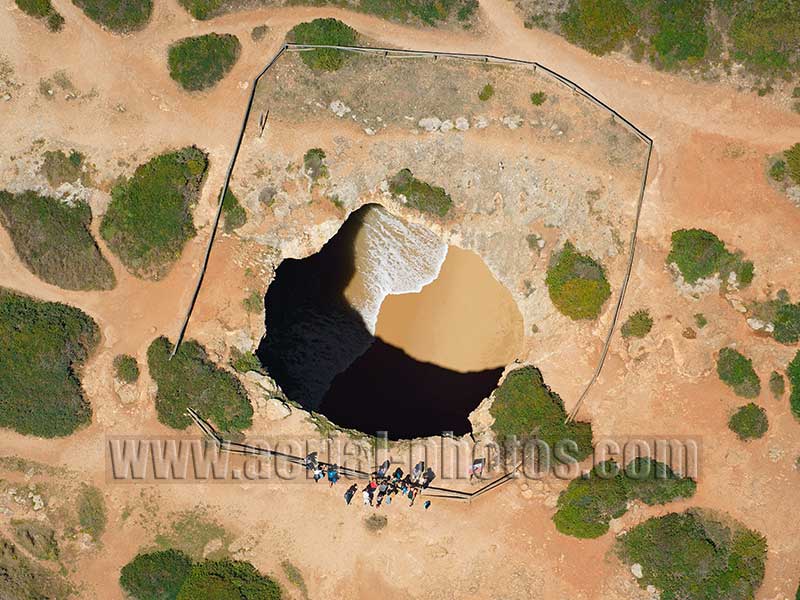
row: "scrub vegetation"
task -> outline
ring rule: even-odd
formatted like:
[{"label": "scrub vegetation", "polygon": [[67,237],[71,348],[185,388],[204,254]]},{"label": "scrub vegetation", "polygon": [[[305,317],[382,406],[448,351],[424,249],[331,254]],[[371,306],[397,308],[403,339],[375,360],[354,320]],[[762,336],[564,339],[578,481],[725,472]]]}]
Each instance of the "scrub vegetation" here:
[{"label": "scrub vegetation", "polygon": [[766,432],[768,428],[768,419],[766,413],[763,408],[753,403],[750,403],[739,408],[730,418],[728,425],[731,430],[736,433],[740,440],[745,441],[761,438]]},{"label": "scrub vegetation", "polygon": [[100,25],[116,33],[127,33],[142,29],[148,24],[152,11],[152,0],[72,0],[87,16]]},{"label": "scrub vegetation", "polygon": [[237,347],[232,347],[230,357],[230,366],[237,372],[243,374],[252,371],[265,374],[263,366],[257,356],[252,352],[241,352]]},{"label": "scrub vegetation", "polygon": [[487,101],[493,97],[495,92],[494,88],[491,84],[487,83],[481,90],[478,94],[479,100],[483,102]]},{"label": "scrub vegetation", "polygon": [[653,320],[646,308],[633,313],[622,326],[621,333],[624,338],[631,338],[629,337],[641,338],[645,337],[651,330],[653,325]]},{"label": "scrub vegetation", "polygon": [[77,505],[79,523],[81,527],[82,531],[90,535],[94,541],[98,541],[104,532],[107,524],[107,518],[104,498],[100,490],[93,486],[82,484],[78,498]]},{"label": "scrub vegetation", "polygon": [[72,149],[68,155],[63,150],[48,150],[43,153],[43,160],[41,171],[51,186],[56,188],[65,183],[72,183],[80,180],[85,185],[89,183],[88,175],[83,169],[85,158],[81,153]]},{"label": "scrub vegetation", "polygon": [[798,351],[794,358],[789,364],[787,368],[787,374],[791,388],[790,397],[790,402],[792,413],[800,421],[800,351]]},{"label": "scrub vegetation", "polygon": [[279,586],[274,580],[261,574],[248,562],[228,560],[213,561],[205,560],[193,563],[190,557],[179,551],[172,549],[139,554],[121,569],[119,581],[124,591],[134,600],[195,600],[201,598],[216,598],[228,600],[280,600],[282,594]]},{"label": "scrub vegetation", "polygon": [[140,373],[136,359],[129,355],[122,354],[115,357],[113,364],[116,378],[126,383],[134,383],[138,380]]},{"label": "scrub vegetation", "polygon": [[794,183],[800,185],[800,143],[797,143],[783,153],[786,161],[786,167],[788,174]]},{"label": "scrub vegetation", "polygon": [[756,398],[760,394],[761,388],[760,380],[752,365],[752,361],[733,348],[722,348],[719,353],[717,361],[717,372],[721,380],[734,390],[737,395],[746,398]]},{"label": "scrub vegetation", "polygon": [[714,234],[705,230],[697,229],[682,229],[672,233],[672,243],[671,250],[667,257],[667,264],[675,264],[686,282],[693,285],[700,279],[713,276],[718,273],[725,282],[731,273],[735,274],[739,286],[747,286],[752,282],[754,273],[754,266],[752,262],[744,260],[741,253],[733,253],[728,250],[723,242]]},{"label": "scrub vegetation", "polygon": [[442,187],[432,185],[414,177],[411,171],[405,167],[389,180],[389,190],[395,198],[405,197],[406,206],[441,217],[445,217],[452,207],[453,203],[451,198]]},{"label": "scrub vegetation", "polygon": [[567,241],[562,250],[554,254],[547,271],[546,282],[551,300],[561,313],[575,320],[598,318],[604,304],[612,293],[602,265],[587,255],[577,252],[571,242]]},{"label": "scrub vegetation", "polygon": [[328,169],[325,162],[326,158],[326,153],[321,148],[312,148],[307,151],[304,156],[303,159],[304,168],[307,175],[311,178],[312,182],[316,182],[317,180],[328,176]]},{"label": "scrub vegetation", "polygon": [[[354,46],[359,36],[355,30],[339,20],[331,18],[321,18],[308,22],[300,23],[291,29],[287,37],[290,41],[299,44],[343,46]],[[338,70],[351,57],[349,53],[334,49],[313,49],[315,50],[301,52],[300,56],[303,62],[313,71],[330,72]]]},{"label": "scrub vegetation", "polygon": [[531,94],[530,97],[531,103],[535,106],[541,106],[546,101],[547,97],[545,92],[539,91]]},{"label": "scrub vegetation", "polygon": [[208,358],[204,348],[197,342],[190,340],[183,342],[174,357],[170,360],[172,345],[166,337],[160,337],[153,341],[148,350],[148,365],[151,376],[158,386],[155,405],[159,421],[176,429],[184,429],[193,421],[184,413],[189,406],[195,409],[204,417],[214,422],[220,430],[231,432],[239,431],[251,426],[253,410],[245,391],[236,377],[231,373],[214,365]]},{"label": "scrub vegetation", "polygon": [[111,249],[132,273],[143,278],[158,279],[164,275],[179,256],[186,241],[196,234],[192,218],[191,208],[197,202],[208,165],[206,154],[195,147],[186,147],[180,150],[159,155],[138,167],[132,177],[117,184],[111,191],[112,200],[100,225],[100,233]]},{"label": "scrub vegetation", "polygon": [[63,26],[64,22],[63,16],[55,10],[50,0],[15,0],[17,5],[22,11],[31,16],[39,19],[45,21],[49,30],[55,32],[60,31]]},{"label": "scrub vegetation", "polygon": [[204,35],[184,38],[171,45],[168,52],[168,63],[170,76],[187,91],[200,91],[213,87],[230,71],[238,59],[241,51],[241,45],[237,37],[231,34],[208,33]]},{"label": "scrub vegetation", "polygon": [[772,323],[774,327],[772,333],[773,338],[782,344],[793,345],[800,341],[800,302],[792,303],[787,290],[779,290],[776,297],[765,301],[752,303],[749,307],[754,317],[766,323]]},{"label": "scrub vegetation", "polygon": [[716,600],[749,600],[753,598],[764,577],[767,548],[766,539],[758,532],[747,529],[739,523],[696,509],[690,509],[682,513],[673,513],[649,519],[636,526],[619,538],[616,548],[619,555],[628,565],[641,564],[643,577],[637,581],[642,588],[652,585],[660,591],[664,600],[683,598],[712,598]]},{"label": "scrub vegetation", "polygon": [[572,442],[577,446],[568,452],[576,460],[582,460],[591,454],[592,448],[592,431],[590,423],[580,422],[564,423],[567,416],[562,399],[545,384],[540,371],[531,365],[510,372],[499,387],[493,393],[493,401],[489,412],[495,418],[492,428],[500,443],[513,440],[525,441],[533,439],[538,439],[547,444],[552,452],[556,450],[557,445],[566,441]]},{"label": "scrub vegetation", "polygon": [[71,205],[49,196],[43,196],[31,191],[15,194],[0,190],[0,221],[8,231],[16,252],[24,264],[37,276],[45,282],[70,290],[109,290],[117,284],[112,267],[102,255],[90,231],[92,216],[90,207],[86,203],[78,202]]},{"label": "scrub vegetation", "polygon": [[94,321],[80,310],[60,303],[43,302],[0,288],[0,426],[11,428],[20,433],[49,438],[68,435],[90,422],[92,410],[84,395],[78,376],[84,363],[99,342],[100,332]]},{"label": "scrub vegetation", "polygon": [[785,381],[783,376],[777,371],[772,371],[769,382],[769,388],[772,394],[776,400],[780,400],[785,393]]},{"label": "scrub vegetation", "polygon": [[36,558],[40,560],[57,560],[60,553],[54,530],[42,522],[35,520],[12,520],[11,525],[15,539],[19,545]]},{"label": "scrub vegetation", "polygon": [[241,205],[238,199],[229,187],[226,191],[223,201],[222,212],[223,220],[223,228],[226,233],[231,233],[246,223],[247,219],[246,211]]},{"label": "scrub vegetation", "polygon": [[0,573],[2,573],[2,593],[4,598],[15,599],[36,599],[45,598],[55,600],[62,600],[68,598],[74,591],[63,578],[47,569],[36,564],[25,556],[14,543],[0,535]]},{"label": "scrub vegetation", "polygon": [[694,495],[696,487],[694,479],[677,476],[668,465],[645,457],[630,462],[624,471],[612,460],[601,463],[594,467],[587,478],[574,479],[558,498],[557,511],[553,517],[555,525],[561,533],[581,538],[595,538],[607,533],[611,519],[618,518],[627,512],[629,501],[639,500],[649,505],[663,504],[681,498],[688,498]]}]

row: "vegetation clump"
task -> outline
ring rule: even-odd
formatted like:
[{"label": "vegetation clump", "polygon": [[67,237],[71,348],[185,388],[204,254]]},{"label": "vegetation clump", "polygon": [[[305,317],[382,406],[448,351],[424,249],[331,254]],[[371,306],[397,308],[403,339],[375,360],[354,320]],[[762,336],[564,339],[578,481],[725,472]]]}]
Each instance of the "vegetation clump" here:
[{"label": "vegetation clump", "polygon": [[237,37],[231,34],[210,33],[203,35],[184,38],[171,45],[168,52],[168,61],[170,76],[187,91],[201,91],[214,86],[230,71],[238,59],[241,51],[241,45]]},{"label": "vegetation clump", "polygon": [[12,600],[20,599],[24,600],[33,599],[64,600],[72,595],[74,591],[64,579],[49,570],[35,564],[19,551],[15,544],[0,535],[0,574],[2,574],[2,597]]},{"label": "vegetation clump", "polygon": [[[538,439],[545,443],[553,453],[559,444],[564,447],[572,458],[579,461],[589,456],[592,450],[592,433],[591,424],[584,422],[565,422],[567,416],[562,399],[545,384],[540,371],[531,365],[510,372],[499,387],[493,393],[493,402],[490,408],[490,413],[494,419],[492,428],[500,443]],[[566,448],[565,443],[575,444],[573,448]]]},{"label": "vegetation clump", "polygon": [[118,255],[128,270],[140,277],[157,279],[163,276],[180,254],[186,241],[196,234],[192,218],[191,207],[196,203],[208,165],[206,154],[195,147],[187,147],[180,150],[159,155],[137,168],[132,177],[117,184],[111,191],[112,200],[100,225],[100,233],[113,252]]},{"label": "vegetation clump", "polygon": [[621,331],[623,337],[628,338],[632,337],[641,338],[645,337],[651,330],[653,325],[653,320],[649,313],[646,309],[635,311],[622,326]]},{"label": "vegetation clump", "polygon": [[545,102],[547,98],[546,93],[542,91],[531,93],[530,97],[531,103],[535,106],[540,106]]},{"label": "vegetation clump", "polygon": [[789,149],[784,152],[784,156],[786,161],[786,165],[787,171],[794,183],[800,185],[800,143],[795,144]]},{"label": "vegetation clump", "polygon": [[307,151],[303,158],[304,168],[306,173],[314,183],[315,182],[320,179],[328,176],[328,169],[325,161],[326,159],[326,153],[321,148],[312,148]]},{"label": "vegetation clump", "polygon": [[778,182],[784,182],[786,178],[786,165],[785,161],[779,159],[772,162],[772,163],[769,169],[769,174],[772,179]]},{"label": "vegetation clump", "polygon": [[41,560],[57,560],[59,556],[59,549],[54,530],[40,521],[34,520],[12,520],[11,524],[15,539],[18,543],[34,557]]},{"label": "vegetation clump", "polygon": [[158,387],[155,405],[159,421],[175,429],[185,429],[192,421],[185,413],[188,406],[196,409],[203,417],[212,420],[222,431],[239,431],[251,425],[253,409],[241,384],[233,374],[216,366],[209,360],[203,347],[195,341],[184,341],[173,358],[169,359],[173,345],[163,336],[153,341],[148,350],[148,364],[150,373]]},{"label": "vegetation clump", "polygon": [[407,205],[418,210],[436,215],[440,217],[445,217],[453,205],[450,195],[445,192],[444,188],[437,186],[433,186],[428,183],[414,177],[411,171],[405,167],[389,180],[389,191],[397,198],[403,196]]},{"label": "vegetation clump", "polygon": [[637,33],[637,26],[632,13],[623,0],[570,0],[567,10],[560,17],[561,26],[565,36],[570,42],[580,46],[597,55],[601,55],[621,47],[623,43],[631,39]]},{"label": "vegetation clump", "polygon": [[766,413],[763,408],[753,403],[750,403],[739,408],[730,418],[728,425],[731,430],[736,433],[739,439],[745,441],[761,438],[766,432],[768,428],[768,419]]},{"label": "vegetation clump", "polygon": [[179,3],[195,18],[199,20],[205,20],[213,17],[223,4],[223,0],[179,0]]},{"label": "vegetation clump", "polygon": [[102,255],[90,231],[92,217],[90,208],[85,202],[77,202],[71,205],[49,196],[43,196],[31,191],[15,194],[0,190],[0,221],[8,231],[15,249],[21,260],[33,273],[46,282],[71,290],[109,290],[117,284],[112,267]]},{"label": "vegetation clump", "polygon": [[[355,46],[358,36],[355,30],[337,19],[329,18],[319,18],[309,22],[301,23],[292,28],[289,33],[289,39],[298,44],[337,46]],[[318,48],[308,51],[301,52],[300,57],[309,68],[315,71],[330,72],[335,71],[342,67],[349,56],[346,52],[335,49]]]},{"label": "vegetation clump", "polygon": [[80,180],[84,183],[89,182],[83,170],[84,156],[79,152],[72,149],[68,155],[61,150],[48,150],[43,153],[43,162],[41,167],[41,171],[51,186],[55,188],[65,183],[71,183]]},{"label": "vegetation clump", "polygon": [[696,313],[694,316],[695,323],[697,327],[701,329],[705,327],[708,323],[708,321],[704,314],[700,313]]},{"label": "vegetation clump", "polygon": [[733,253],[728,250],[723,242],[714,234],[705,230],[697,229],[683,229],[672,232],[672,245],[671,250],[667,257],[667,264],[675,264],[686,282],[693,285],[700,279],[709,277],[718,273],[726,282],[731,273],[735,274],[738,285],[747,286],[752,282],[754,271],[754,266],[752,262],[743,260],[741,253]]},{"label": "vegetation clump", "polygon": [[487,101],[493,97],[495,92],[493,86],[488,82],[481,90],[478,94],[479,100],[483,102]]},{"label": "vegetation clump", "polygon": [[785,381],[783,376],[777,371],[773,371],[770,376],[769,385],[770,390],[775,399],[780,400],[783,396],[785,392]]},{"label": "vegetation clump", "polygon": [[247,217],[246,212],[233,192],[229,187],[226,191],[224,198],[223,197],[222,214],[224,219],[223,228],[226,233],[231,233],[243,225],[247,222]]},{"label": "vegetation clump", "polygon": [[49,30],[53,32],[61,31],[64,23],[64,18],[52,5],[51,0],[15,0],[17,5],[22,11],[31,16],[45,21]]},{"label": "vegetation clump", "polygon": [[130,355],[122,354],[115,357],[113,363],[116,378],[122,382],[131,384],[136,382],[138,380],[140,373],[136,359]]},{"label": "vegetation clump", "polygon": [[257,356],[252,352],[243,352],[235,347],[231,347],[230,364],[232,368],[237,372],[242,374],[253,371],[260,373],[265,374],[263,366]]},{"label": "vegetation clump", "polygon": [[177,550],[168,550],[137,554],[132,560],[122,567],[119,580],[121,586],[126,593],[137,600],[175,600],[191,569],[192,561],[188,556]]},{"label": "vegetation clump", "polygon": [[107,522],[107,518],[104,498],[100,490],[93,486],[82,484],[77,504],[79,522],[83,531],[91,536],[93,540],[98,541],[105,530]]},{"label": "vegetation clump", "polygon": [[753,598],[764,577],[767,548],[766,540],[762,535],[739,524],[695,509],[690,509],[682,513],[673,513],[649,519],[636,526],[619,538],[617,545],[617,553],[627,564],[641,564],[643,577],[637,580],[641,587],[652,585],[659,590],[663,599],[694,598],[712,598],[716,600],[748,600]]},{"label": "vegetation clump", "polygon": [[152,0],[72,0],[90,19],[116,33],[128,33],[144,28],[149,21],[152,11]]},{"label": "vegetation clump", "polygon": [[571,242],[567,241],[562,250],[555,254],[547,271],[546,282],[551,300],[561,313],[575,320],[597,318],[604,304],[612,293],[602,265],[587,255],[577,252]]},{"label": "vegetation clump", "polygon": [[11,428],[20,433],[50,438],[69,435],[82,425],[88,424],[91,418],[91,408],[84,396],[78,375],[85,361],[97,345],[100,338],[99,328],[90,317],[78,309],[59,303],[43,302],[0,288],[0,426]]},{"label": "vegetation clump", "polygon": [[794,358],[789,364],[787,368],[787,375],[791,387],[790,398],[790,402],[792,413],[800,421],[800,351],[798,351]]},{"label": "vegetation clump", "polygon": [[373,513],[369,517],[365,519],[364,524],[367,529],[372,532],[376,532],[386,527],[388,523],[388,518],[384,515]]},{"label": "vegetation clump", "polygon": [[722,348],[719,353],[717,361],[717,372],[721,380],[734,390],[736,394],[745,398],[756,398],[760,393],[761,387],[760,380],[752,365],[752,361],[733,348]]},{"label": "vegetation clump", "polygon": [[557,511],[553,517],[555,525],[561,533],[581,538],[596,538],[608,532],[610,519],[621,517],[627,510],[629,501],[638,500],[650,505],[663,504],[674,500],[694,496],[696,486],[694,479],[677,476],[666,464],[647,458],[632,460],[623,471],[613,460],[602,462],[594,467],[587,478],[574,479],[558,498]]}]

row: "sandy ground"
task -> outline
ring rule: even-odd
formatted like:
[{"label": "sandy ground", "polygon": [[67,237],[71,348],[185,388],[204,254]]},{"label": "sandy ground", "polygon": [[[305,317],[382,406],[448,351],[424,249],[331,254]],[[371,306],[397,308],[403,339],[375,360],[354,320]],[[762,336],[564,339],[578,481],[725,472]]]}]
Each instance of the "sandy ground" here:
[{"label": "sandy ground", "polygon": [[[280,561],[288,558],[303,572],[311,598],[345,597],[614,599],[642,597],[629,573],[612,557],[613,534],[588,542],[558,535],[550,519],[558,481],[525,488],[516,483],[470,505],[436,502],[429,512],[393,505],[386,530],[376,535],[363,528],[366,509],[343,506],[341,491],[303,484],[287,487],[252,484],[173,484],[142,488],[105,482],[103,440],[111,434],[171,435],[155,419],[146,372],[132,404],[123,404],[113,386],[110,361],[121,351],[143,358],[154,335],[177,332],[206,239],[208,222],[248,91],[247,83],[279,45],[288,27],[314,16],[338,16],[378,43],[405,47],[480,52],[539,60],[578,82],[623,113],[655,139],[655,155],[642,217],[640,245],[623,313],[647,306],[658,324],[650,338],[638,344],[615,340],[605,371],[580,414],[593,422],[597,435],[690,435],[704,440],[698,494],[691,502],[629,512],[622,520],[623,527],[668,510],[694,505],[725,511],[766,535],[769,545],[767,572],[758,600],[792,599],[797,585],[800,542],[790,523],[797,510],[798,425],[784,400],[774,401],[765,390],[758,402],[767,409],[771,427],[765,438],[744,445],[724,426],[740,401],[716,379],[713,352],[732,342],[751,356],[761,377],[785,365],[795,351],[755,335],[724,299],[713,294],[694,301],[678,296],[663,263],[671,230],[688,226],[708,227],[755,262],[758,274],[749,294],[762,298],[769,286],[800,296],[797,277],[800,212],[766,183],[764,158],[800,140],[800,117],[772,106],[769,101],[710,83],[691,82],[617,57],[596,58],[545,32],[525,29],[509,1],[481,0],[484,27],[480,35],[415,29],[340,10],[299,8],[253,11],[195,23],[174,1],[157,1],[151,25],[135,35],[121,37],[102,31],[67,0],[52,2],[66,18],[65,30],[55,37],[4,0],[0,6],[0,51],[9,58],[23,87],[0,105],[5,140],[0,165],[4,186],[16,179],[12,158],[40,137],[91,152],[109,180],[141,159],[166,147],[194,143],[210,149],[211,172],[195,217],[200,231],[165,280],[147,284],[129,277],[111,256],[120,285],[107,293],[64,292],[32,277],[15,256],[6,232],[0,232],[0,284],[40,297],[75,304],[95,318],[103,330],[103,346],[87,367],[84,383],[96,415],[91,426],[63,440],[43,440],[2,432],[0,452],[68,468],[104,489],[110,521],[100,549],[86,550],[72,575],[82,598],[121,598],[115,574],[155,533],[141,523],[168,522],[170,513],[204,504],[241,543],[239,555],[289,585],[281,574]],[[236,33],[244,43],[242,57],[230,75],[214,90],[194,96],[178,90],[163,67],[165,50],[176,38],[211,31]],[[226,286],[205,286],[189,334],[199,337],[251,325]],[[39,80],[64,68],[87,100],[43,99],[37,91]],[[228,286],[258,285],[229,269],[230,259],[247,262],[227,239],[213,253],[208,277],[230,277]],[[126,505],[140,506],[145,492],[159,509],[137,520],[124,518]],[[681,336],[696,312],[703,312],[711,323],[692,340]],[[571,389],[570,364],[547,381],[557,389]],[[249,29],[264,22],[272,28],[266,43],[251,43]]]},{"label": "sandy ground", "polygon": [[399,347],[416,359],[460,371],[475,371],[507,365],[518,357],[522,343],[522,318],[516,305],[508,290],[494,278],[479,256],[472,252],[451,246],[437,278],[419,293],[387,296],[382,305],[375,334],[385,341]]}]

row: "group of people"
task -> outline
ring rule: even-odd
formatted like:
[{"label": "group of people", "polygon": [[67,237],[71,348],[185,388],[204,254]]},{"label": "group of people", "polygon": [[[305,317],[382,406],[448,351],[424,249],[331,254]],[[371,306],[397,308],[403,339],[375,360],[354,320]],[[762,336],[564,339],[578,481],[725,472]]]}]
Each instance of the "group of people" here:
[{"label": "group of people", "polygon": [[[387,459],[377,470],[370,474],[369,480],[362,490],[363,505],[379,507],[384,504],[390,505],[394,499],[398,500],[403,499],[409,501],[409,506],[413,506],[417,498],[422,491],[428,488],[436,476],[433,470],[425,465],[424,461],[419,461],[407,475],[400,466],[390,473],[391,462]],[[318,462],[316,453],[310,453],[305,460],[305,467],[313,472],[313,479],[317,482],[326,477],[330,487],[334,486],[340,478],[339,466],[335,464],[324,465]],[[349,505],[358,491],[359,485],[354,483],[347,490],[344,495],[345,502]],[[425,500],[424,505],[425,510],[429,508],[431,504],[430,500]]]}]

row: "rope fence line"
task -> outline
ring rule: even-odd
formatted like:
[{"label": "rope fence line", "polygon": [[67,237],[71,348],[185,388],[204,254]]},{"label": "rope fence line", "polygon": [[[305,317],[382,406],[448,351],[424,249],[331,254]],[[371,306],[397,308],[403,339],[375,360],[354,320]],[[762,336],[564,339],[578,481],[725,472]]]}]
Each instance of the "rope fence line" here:
[{"label": "rope fence line", "polygon": [[[204,419],[193,408],[187,408],[187,413],[207,438],[214,442],[221,452],[250,456],[276,457],[307,468],[307,464],[305,458],[238,442],[226,440],[217,432],[209,422]],[[425,497],[433,497],[469,501],[485,493],[495,489],[514,478],[522,463],[520,463],[507,473],[490,482],[473,492],[435,486],[430,485],[423,489]],[[361,479],[371,479],[371,473],[347,467],[336,465],[339,473],[351,477]],[[330,467],[334,464],[320,461],[316,464],[325,467]]]},{"label": "rope fence line", "polygon": [[590,390],[599,377],[605,362],[619,317],[626,290],[632,271],[639,223],[653,147],[653,140],[633,123],[614,109],[576,83],[538,62],[483,54],[400,49],[381,47],[294,44],[285,42],[262,70],[254,79],[240,130],[220,196],[207,247],[194,291],[170,358],[174,357],[183,339],[205,275],[221,215],[224,199],[243,140],[259,81],[287,50],[303,52],[321,49],[328,49],[367,54],[381,54],[385,58],[402,58],[442,57],[481,62],[525,66],[533,69],[534,74],[540,69],[557,81],[612,115],[612,119],[622,121],[647,147],[647,151],[636,208],[627,264],[608,334],[605,338],[600,358],[592,376],[564,421],[568,423],[574,420]]}]

